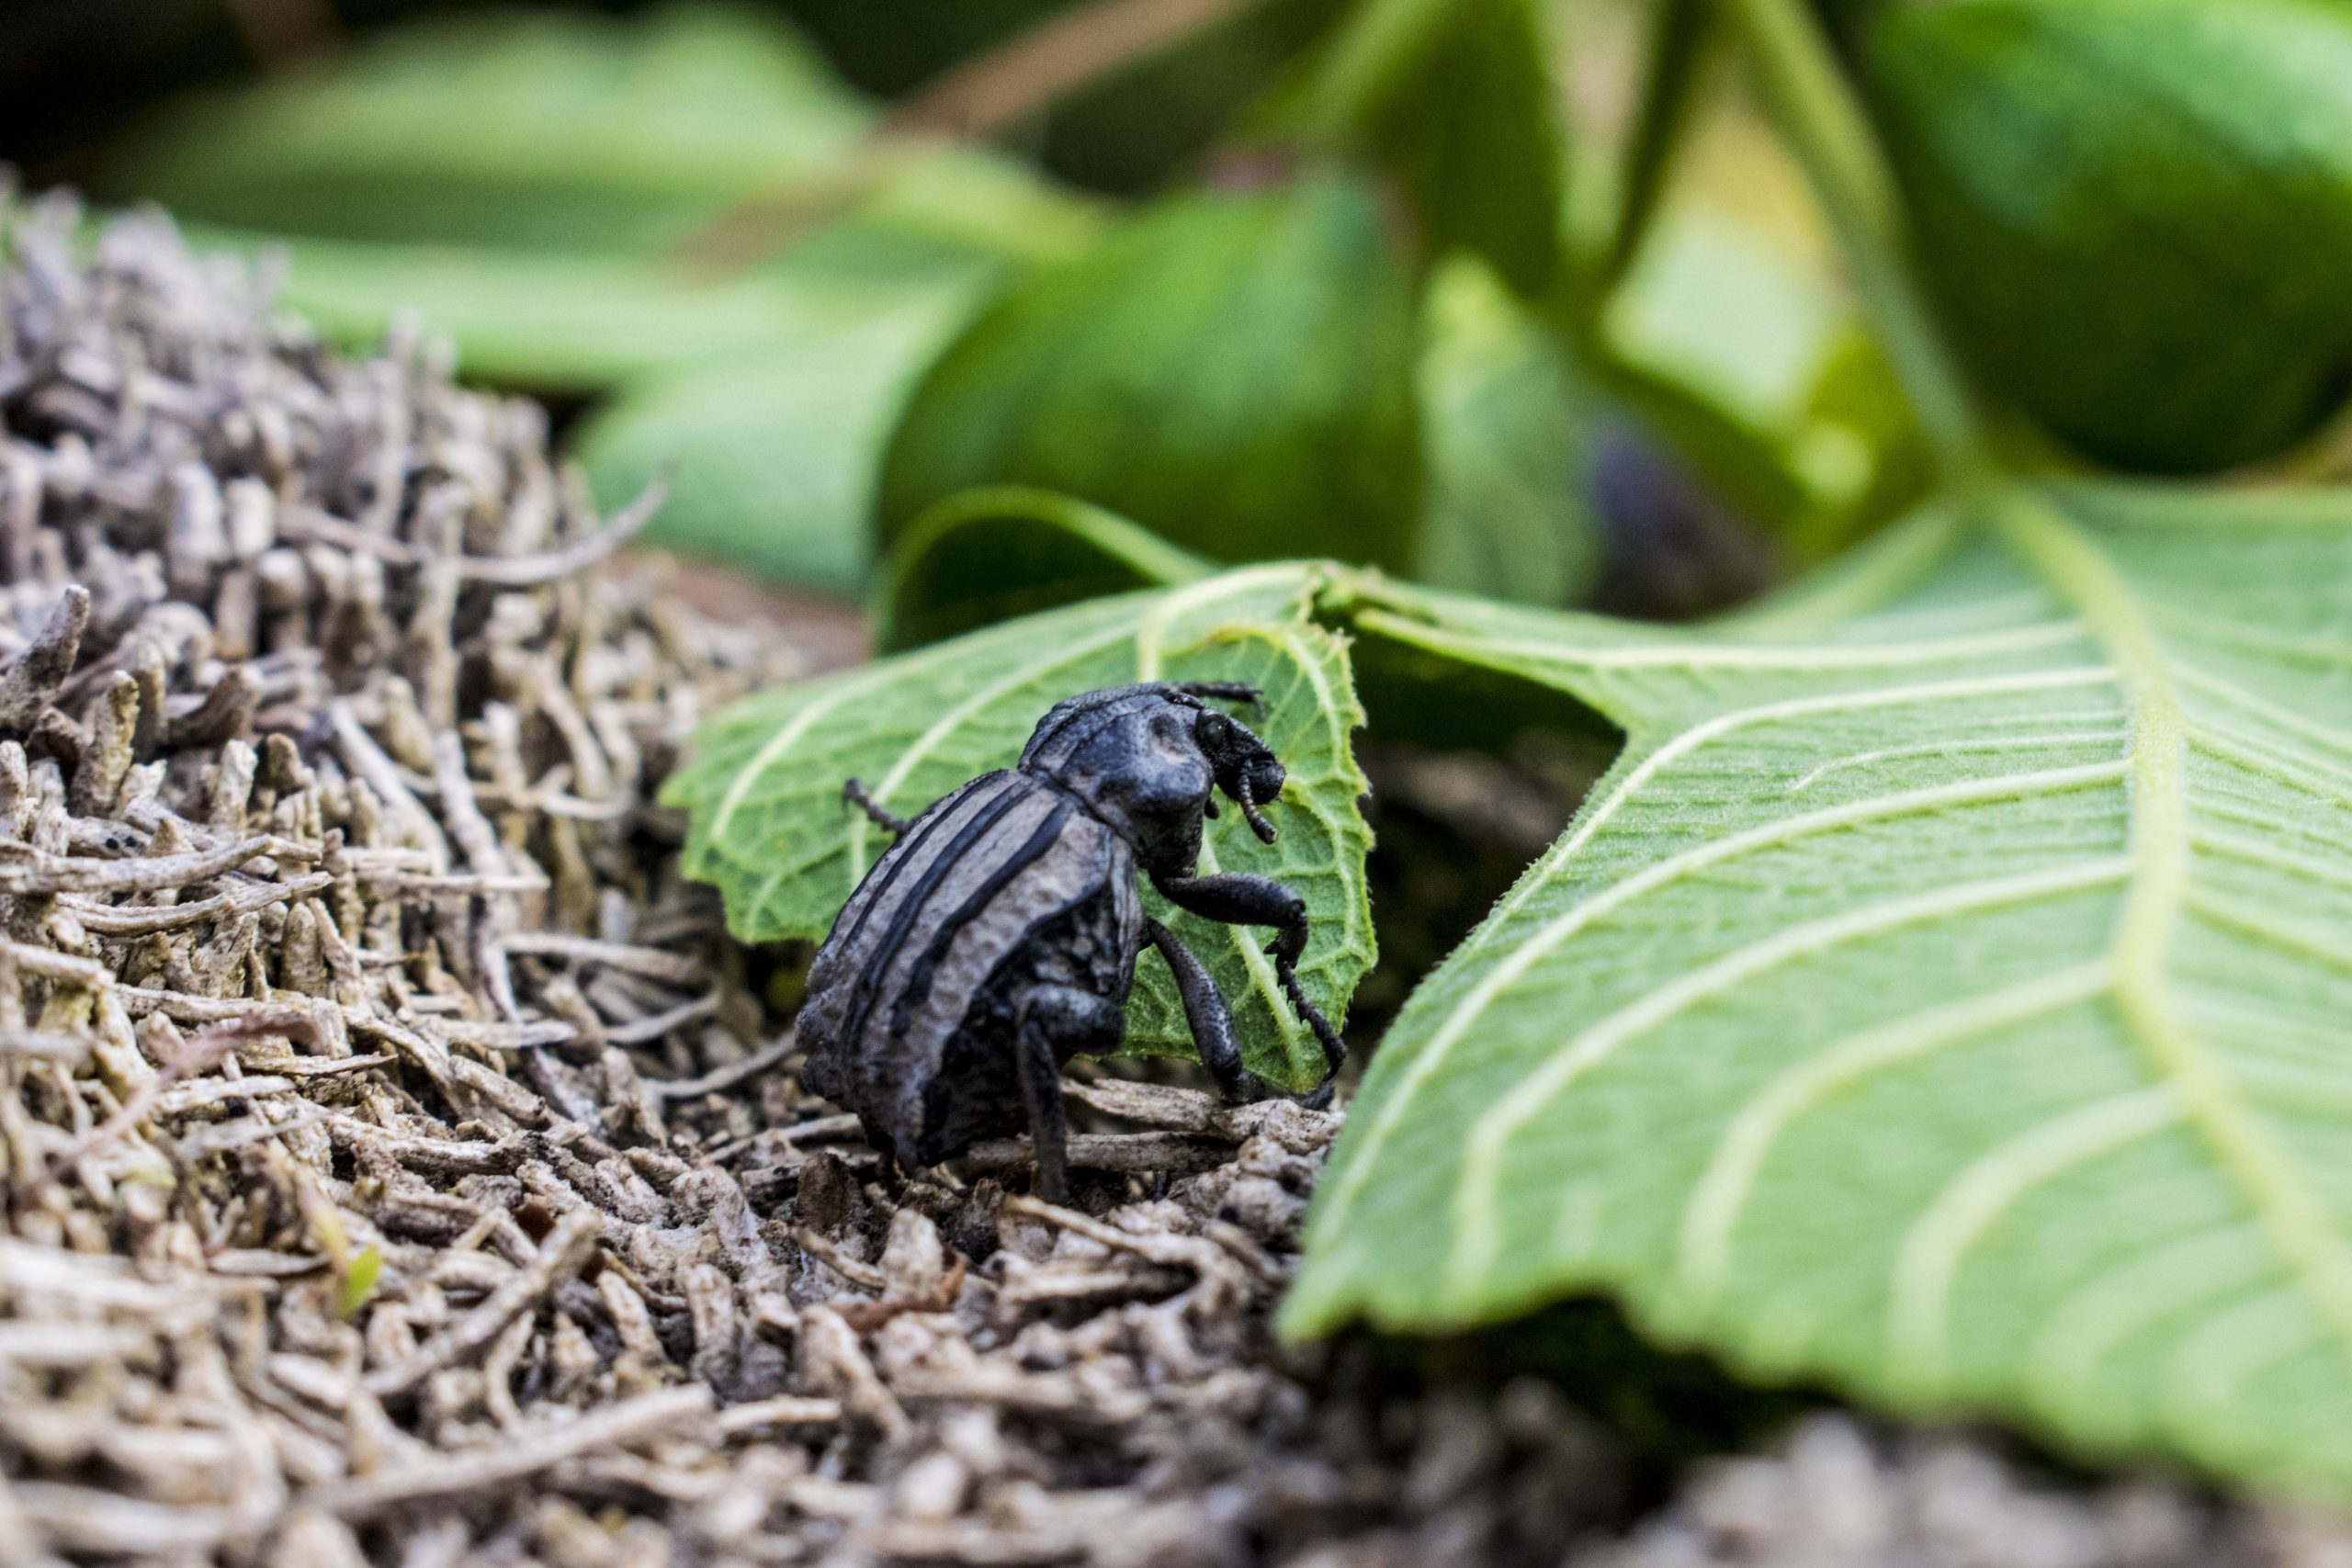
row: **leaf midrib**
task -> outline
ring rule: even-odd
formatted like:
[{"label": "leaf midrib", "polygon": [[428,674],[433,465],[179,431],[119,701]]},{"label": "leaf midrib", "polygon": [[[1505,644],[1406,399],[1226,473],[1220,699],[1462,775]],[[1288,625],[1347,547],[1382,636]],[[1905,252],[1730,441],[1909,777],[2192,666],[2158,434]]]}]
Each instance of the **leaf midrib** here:
[{"label": "leaf midrib", "polygon": [[2120,675],[2130,734],[2126,750],[2129,877],[2110,946],[2113,1000],[2127,1032],[2162,1082],[2179,1096],[2189,1124],[2197,1129],[2333,1332],[2340,1351],[2352,1362],[2352,1255],[2335,1221],[2294,1161],[2277,1145],[2240,1096],[2230,1074],[2198,1040],[2169,998],[2168,967],[2175,935],[2188,902],[2190,874],[2187,757],[2190,733],[2169,662],[2143,607],[2109,553],[2041,496],[2018,487],[1992,499],[1995,525],[2019,558],[2076,611]]}]

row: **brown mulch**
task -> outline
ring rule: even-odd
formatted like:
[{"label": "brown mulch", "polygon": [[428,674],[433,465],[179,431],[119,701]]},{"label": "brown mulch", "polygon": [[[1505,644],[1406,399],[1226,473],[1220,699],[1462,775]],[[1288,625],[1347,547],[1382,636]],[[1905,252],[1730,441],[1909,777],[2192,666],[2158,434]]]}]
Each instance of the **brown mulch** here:
[{"label": "brown mulch", "polygon": [[718,701],[841,657],[839,626],[729,625],[649,560],[606,563],[652,502],[605,520],[548,451],[537,409],[456,389],[431,346],[406,333],[356,364],[267,315],[266,285],[230,265],[192,261],[158,220],[121,219],[85,244],[70,202],[0,203],[0,1568],[101,1562],[311,1565],[861,1563],[1810,1565],[2088,1568],[2346,1563],[2352,1545],[2325,1523],[2144,1482],[2055,1481],[1984,1442],[1815,1417],[1768,1452],[1698,1465],[1645,1509],[1621,1438],[1544,1382],[1394,1383],[1363,1346],[1285,1350],[1268,1329],[1337,1115],[1109,1077],[1071,1085],[1097,1128],[1076,1139],[1079,1209],[1023,1198],[1017,1144],[911,1180],[881,1170],[848,1120],[797,1090],[792,1037],[707,894],[676,874],[680,824],[652,802],[684,736]]}]

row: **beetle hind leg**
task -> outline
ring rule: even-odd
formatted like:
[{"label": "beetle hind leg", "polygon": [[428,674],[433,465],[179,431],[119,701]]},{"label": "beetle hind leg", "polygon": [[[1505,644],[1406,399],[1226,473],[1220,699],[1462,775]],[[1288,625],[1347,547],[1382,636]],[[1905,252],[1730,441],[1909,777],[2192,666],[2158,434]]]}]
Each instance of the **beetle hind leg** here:
[{"label": "beetle hind leg", "polygon": [[842,793],[844,799],[856,807],[877,826],[896,837],[903,836],[912,824],[910,820],[889,811],[876,799],[862,780],[853,777],[844,782]]},{"label": "beetle hind leg", "polygon": [[1059,1086],[1060,1066],[1071,1055],[1111,1049],[1124,1037],[1124,1015],[1118,1005],[1098,995],[1070,987],[1039,984],[1023,993],[1016,1010],[1016,1074],[1035,1153],[1037,1195],[1048,1202],[1064,1203],[1068,1199],[1066,1111]]},{"label": "beetle hind leg", "polygon": [[1264,704],[1261,689],[1254,683],[1237,682],[1175,682],[1174,690],[1189,696],[1250,704],[1262,710]]}]

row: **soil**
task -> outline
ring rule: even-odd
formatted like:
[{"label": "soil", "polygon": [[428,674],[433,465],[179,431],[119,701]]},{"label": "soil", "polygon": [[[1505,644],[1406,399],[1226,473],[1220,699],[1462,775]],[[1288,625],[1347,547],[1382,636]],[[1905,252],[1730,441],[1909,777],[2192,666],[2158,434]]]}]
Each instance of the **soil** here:
[{"label": "soil", "polygon": [[[266,280],[188,256],[159,220],[119,220],[85,243],[80,212],[57,197],[0,209],[0,1568],[76,1562],[281,1564],[1193,1564],[2134,1568],[2352,1563],[2352,1537],[2321,1517],[2225,1502],[2178,1483],[2058,1472],[1996,1438],[1882,1427],[1819,1407],[1744,1451],[1697,1457],[1573,1377],[1497,1376],[1498,1358],[1419,1354],[1366,1339],[1285,1348],[1269,1332],[1306,1202],[1341,1115],[1101,1073],[1069,1085],[1086,1114],[1070,1208],[1026,1198],[1017,1144],[914,1178],[884,1170],[847,1119],[799,1090],[790,1021],[770,1005],[765,956],[729,944],[712,897],[676,874],[680,823],[654,802],[685,734],[719,701],[842,658],[842,626],[684,592],[657,559],[612,559],[654,501],[605,520],[548,453],[538,410],[458,389],[432,346],[399,333],[378,358],[347,363],[267,311]],[[1443,816],[1444,771],[1398,762],[1400,794]]]}]

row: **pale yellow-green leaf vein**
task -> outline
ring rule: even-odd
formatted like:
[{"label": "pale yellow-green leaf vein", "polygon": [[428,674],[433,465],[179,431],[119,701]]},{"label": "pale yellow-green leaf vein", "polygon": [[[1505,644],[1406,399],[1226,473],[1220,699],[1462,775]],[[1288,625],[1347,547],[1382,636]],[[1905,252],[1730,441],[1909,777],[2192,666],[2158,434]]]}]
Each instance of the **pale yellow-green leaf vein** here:
[{"label": "pale yellow-green leaf vein", "polygon": [[2229,1073],[2197,1040],[2168,997],[2167,963],[2189,892],[2190,847],[2186,767],[2188,734],[2165,651],[2136,597],[2098,546],[2047,504],[2018,492],[2004,502],[2001,525],[2020,552],[2073,601],[2121,677],[2131,722],[2129,799],[2132,877],[2114,934],[2115,1001],[2129,1031],[2271,1235],[2344,1350],[2352,1360],[2352,1258],[2335,1219],[2291,1159],[2277,1146],[2240,1098]]}]

